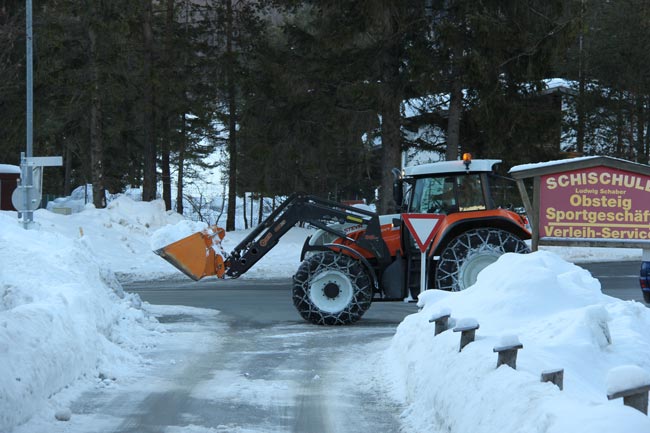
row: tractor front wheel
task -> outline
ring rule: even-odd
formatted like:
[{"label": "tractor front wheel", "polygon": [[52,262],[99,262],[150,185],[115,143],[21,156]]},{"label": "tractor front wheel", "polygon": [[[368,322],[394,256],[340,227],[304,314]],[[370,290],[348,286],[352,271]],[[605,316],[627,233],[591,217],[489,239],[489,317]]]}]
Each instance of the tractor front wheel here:
[{"label": "tractor front wheel", "polygon": [[444,248],[437,263],[435,278],[435,286],[439,289],[451,291],[459,291],[467,288],[474,284],[480,271],[495,261],[502,255],[509,252],[518,253],[529,253],[530,249],[519,237],[505,230],[493,228],[481,228],[467,231],[457,236]]},{"label": "tractor front wheel", "polygon": [[353,323],[360,319],[366,310],[370,307],[373,293],[370,278],[361,263],[348,256],[330,251],[311,255],[303,261],[293,279],[293,302],[301,316],[306,320],[318,325],[344,325]]}]

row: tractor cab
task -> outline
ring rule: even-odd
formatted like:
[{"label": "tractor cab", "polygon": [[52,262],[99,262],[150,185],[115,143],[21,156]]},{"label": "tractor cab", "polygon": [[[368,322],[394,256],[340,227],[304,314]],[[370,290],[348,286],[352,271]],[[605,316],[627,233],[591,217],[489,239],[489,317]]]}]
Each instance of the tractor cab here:
[{"label": "tractor cab", "polygon": [[490,176],[494,165],[501,162],[500,160],[478,160],[472,161],[469,156],[465,156],[465,161],[446,161],[405,168],[403,178],[397,180],[396,189],[401,189],[403,184],[407,185],[405,198],[399,204],[400,194],[396,194],[396,200],[403,211],[411,213],[433,213],[446,215],[458,212],[481,211],[495,208],[490,189]]},{"label": "tractor cab", "polygon": [[[501,203],[508,193],[508,189],[504,187],[503,178],[493,173],[493,166],[502,161],[492,159],[472,160],[470,154],[464,154],[463,160],[432,163],[405,168],[402,176],[396,177],[394,185],[395,200],[400,210],[410,214],[431,214],[446,215],[439,224],[439,230],[432,240],[427,257],[429,276],[428,287],[454,291],[466,289],[475,282],[479,272],[505,252],[525,252],[529,250],[524,242],[530,235],[525,217],[509,210],[513,205]],[[414,238],[406,228],[401,227],[402,250],[406,263],[406,285],[414,299],[424,288],[420,287],[421,255]],[[495,202],[495,196],[501,199],[498,206]]]}]

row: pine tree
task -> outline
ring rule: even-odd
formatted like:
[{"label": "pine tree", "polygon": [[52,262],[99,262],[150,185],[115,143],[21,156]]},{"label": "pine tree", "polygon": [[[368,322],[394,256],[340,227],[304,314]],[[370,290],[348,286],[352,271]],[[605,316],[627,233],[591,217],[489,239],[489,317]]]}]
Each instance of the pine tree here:
[{"label": "pine tree", "polygon": [[649,26],[650,22],[650,5],[640,0],[626,0],[615,4],[607,3],[600,5],[598,17],[591,23],[593,27],[589,57],[591,61],[590,71],[592,80],[597,81],[601,92],[611,93],[616,113],[614,126],[616,130],[617,156],[624,157],[646,163],[648,162],[648,144],[646,131],[648,127],[647,112],[650,99],[650,54],[646,48],[650,40]]},{"label": "pine tree", "polygon": [[[541,80],[553,75],[553,67],[572,39],[577,25],[575,3],[559,1],[500,1],[476,2],[463,0],[435,3],[440,7],[434,12],[433,44],[448,73],[444,82],[455,103],[460,99],[459,88],[464,89],[465,122],[461,124],[457,111],[449,114],[449,130],[453,130],[452,121],[460,124],[459,148],[465,151],[473,151],[484,157],[493,156],[505,159],[508,164],[516,163],[518,158],[546,157],[560,149],[552,150],[547,144],[552,138],[559,119],[553,110],[540,110],[538,94],[543,87]],[[448,141],[448,156],[455,156],[456,143]],[[451,134],[448,139],[456,139]]]}]

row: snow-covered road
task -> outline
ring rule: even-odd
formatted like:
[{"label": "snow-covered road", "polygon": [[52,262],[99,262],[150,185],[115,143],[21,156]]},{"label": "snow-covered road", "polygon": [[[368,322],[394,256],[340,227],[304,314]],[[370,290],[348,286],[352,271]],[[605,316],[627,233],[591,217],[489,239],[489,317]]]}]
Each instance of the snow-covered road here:
[{"label": "snow-covered road", "polygon": [[157,314],[166,332],[165,337],[143,354],[149,361],[129,377],[98,379],[92,389],[76,396],[67,396],[65,391],[55,397],[60,405],[69,407],[73,415],[67,423],[39,415],[16,429],[15,433],[46,431],[53,433],[119,433],[290,432],[306,433],[375,431],[382,432],[400,431],[398,418],[402,408],[386,398],[372,361],[372,354],[386,349],[394,332],[395,325],[324,328],[305,323],[262,327],[233,321],[211,311],[180,307],[148,306]]}]

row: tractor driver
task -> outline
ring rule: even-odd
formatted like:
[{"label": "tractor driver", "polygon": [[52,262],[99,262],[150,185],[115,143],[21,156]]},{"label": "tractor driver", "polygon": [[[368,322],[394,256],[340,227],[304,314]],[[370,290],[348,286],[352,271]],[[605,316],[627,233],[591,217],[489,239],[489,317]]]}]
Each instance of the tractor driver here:
[{"label": "tractor driver", "polygon": [[458,207],[455,192],[455,178],[439,178],[442,183],[441,187],[436,194],[433,195],[430,200],[431,206],[427,211],[429,213],[446,214],[458,211]]}]

